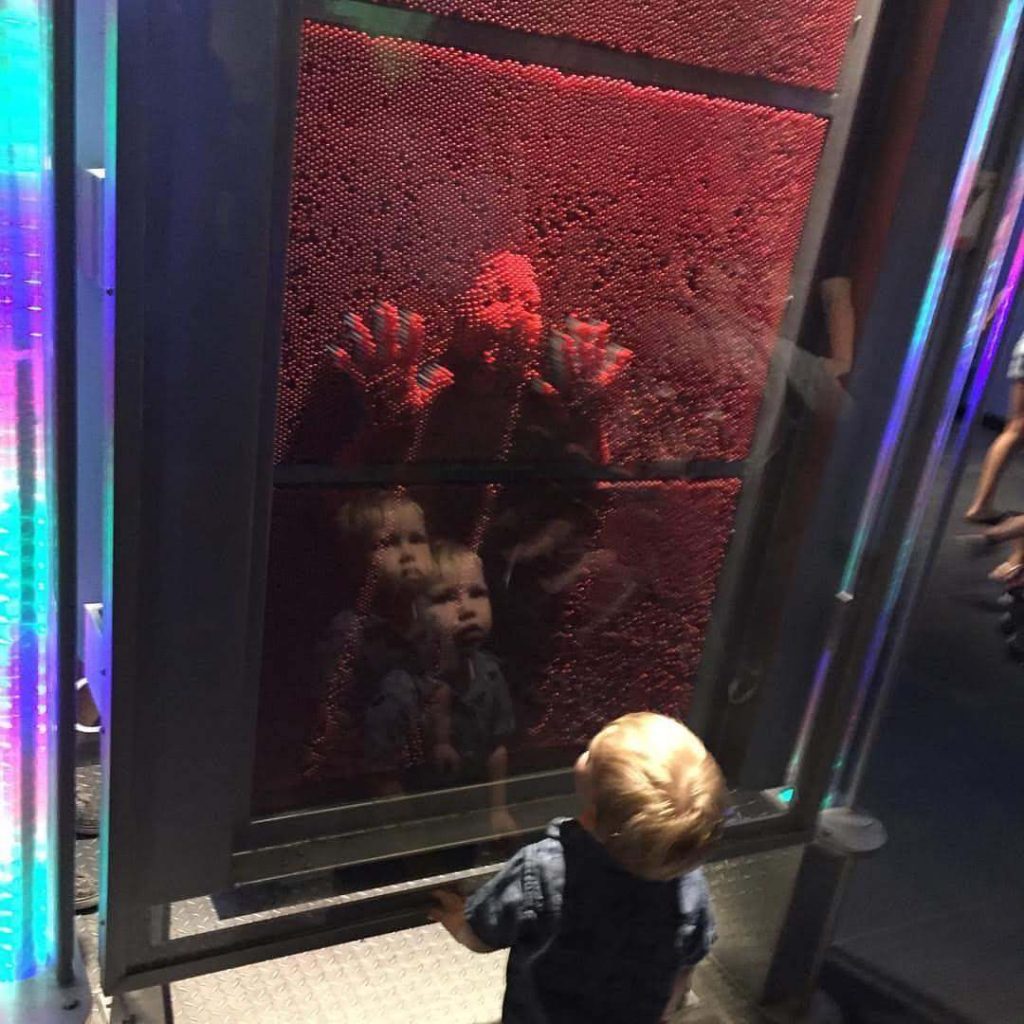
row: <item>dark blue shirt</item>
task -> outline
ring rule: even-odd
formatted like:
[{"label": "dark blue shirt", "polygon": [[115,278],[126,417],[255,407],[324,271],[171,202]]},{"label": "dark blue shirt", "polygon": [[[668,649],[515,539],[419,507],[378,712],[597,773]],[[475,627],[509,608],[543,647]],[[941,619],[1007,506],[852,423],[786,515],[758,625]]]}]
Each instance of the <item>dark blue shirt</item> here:
[{"label": "dark blue shirt", "polygon": [[[367,711],[364,734],[367,768],[371,771],[393,771],[421,766],[430,753],[424,748],[429,733],[428,708],[442,682],[430,673],[412,671],[406,666],[389,671],[381,681]],[[486,781],[486,759],[514,733],[516,725],[511,698],[497,659],[487,651],[477,650],[471,654],[472,668],[468,685],[463,689],[453,689],[451,704],[451,743],[463,761],[457,781],[465,783]],[[424,776],[420,781],[428,785],[436,781]]]},{"label": "dark blue shirt", "polygon": [[502,1024],[658,1024],[669,1000],[677,972],[695,965],[706,955],[716,936],[707,883],[699,869],[669,882],[651,882],[630,874],[613,861],[602,845],[573,819],[559,819],[549,824],[545,839],[521,850],[467,902],[466,915],[471,928],[481,941],[494,949],[510,947]]}]

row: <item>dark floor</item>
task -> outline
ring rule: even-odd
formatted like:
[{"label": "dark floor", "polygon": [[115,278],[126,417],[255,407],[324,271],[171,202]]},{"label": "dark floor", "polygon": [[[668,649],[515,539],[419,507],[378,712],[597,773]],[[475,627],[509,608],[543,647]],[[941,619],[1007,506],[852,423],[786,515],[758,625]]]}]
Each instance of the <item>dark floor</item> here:
[{"label": "dark floor", "polygon": [[[994,435],[982,430],[961,485],[957,503],[909,641],[899,677],[871,763],[860,802],[886,824],[891,840],[881,853],[857,867],[840,921],[837,946],[845,962],[931,1008],[934,1019],[963,1020],[985,1024],[1024,1023],[1024,666],[1008,658],[998,626],[1000,589],[984,577],[997,558],[972,559],[954,535],[969,530],[960,519],[978,477],[979,458]],[[999,493],[1000,506],[1024,510],[1024,462],[1010,466]]]}]

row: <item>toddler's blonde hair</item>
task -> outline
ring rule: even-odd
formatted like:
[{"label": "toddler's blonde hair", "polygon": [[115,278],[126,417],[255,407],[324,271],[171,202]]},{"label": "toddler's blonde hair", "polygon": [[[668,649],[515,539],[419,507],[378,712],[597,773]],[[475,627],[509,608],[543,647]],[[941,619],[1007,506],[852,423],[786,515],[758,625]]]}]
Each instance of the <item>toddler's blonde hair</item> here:
[{"label": "toddler's blonde hair", "polygon": [[455,541],[441,539],[432,542],[430,546],[431,562],[425,581],[425,586],[431,586],[445,578],[461,562],[468,559],[480,565],[482,572],[482,561],[478,553],[467,546]]},{"label": "toddler's blonde hair", "polygon": [[422,507],[415,501],[400,492],[389,491],[365,495],[346,502],[338,511],[335,517],[335,522],[343,542],[354,545],[364,552],[369,550],[374,532],[380,529],[386,524],[389,511],[404,507],[410,507],[424,516]]},{"label": "toddler's blonde hair", "polygon": [[662,715],[644,712],[626,715],[611,723],[594,738],[589,749],[588,780],[595,818],[594,832],[615,860],[632,873],[651,880],[673,879],[698,865],[721,830],[727,795],[723,774],[700,740],[681,723]]}]

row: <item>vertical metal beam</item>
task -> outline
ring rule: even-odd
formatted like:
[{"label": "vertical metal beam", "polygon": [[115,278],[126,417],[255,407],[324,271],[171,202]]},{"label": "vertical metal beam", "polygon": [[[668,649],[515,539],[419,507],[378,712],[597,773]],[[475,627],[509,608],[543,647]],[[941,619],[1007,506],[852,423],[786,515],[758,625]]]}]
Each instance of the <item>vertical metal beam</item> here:
[{"label": "vertical metal beam", "polygon": [[[1020,39],[1024,0],[1006,0],[995,22],[995,37],[938,242],[929,267],[928,282],[915,316],[914,327],[864,498],[859,508],[856,529],[848,549],[839,593],[786,782],[798,785],[798,798],[808,803],[808,815],[819,807],[832,781],[832,764],[842,745],[829,739],[833,727],[845,728],[845,716],[856,711],[855,694],[846,695],[856,673],[872,670],[884,630],[879,631],[891,609],[893,587],[899,587],[906,567],[898,551],[882,561],[869,545],[884,546],[892,529],[894,511],[889,499],[900,483],[900,461],[915,428],[936,428],[933,422],[920,414],[919,391],[926,374],[926,358],[934,358],[940,304],[944,298],[952,255],[981,160],[993,134],[996,115],[1005,93],[1012,61]],[[909,505],[895,510],[895,524],[900,527],[913,512]],[[820,712],[831,724],[823,731],[818,720]],[[893,576],[880,577],[879,565],[885,565]],[[883,578],[887,594],[876,593]]]},{"label": "vertical metal beam", "polygon": [[55,319],[55,472],[57,535],[57,728],[56,783],[57,890],[56,972],[59,985],[70,985],[74,982],[75,768],[75,701],[77,612],[77,463],[76,340],[75,93],[75,0],[53,0],[53,93],[54,267],[56,300]]},{"label": "vertical metal beam", "polygon": [[[127,836],[137,830],[130,796],[136,769],[134,729],[137,687],[129,683],[137,678],[140,530],[133,508],[141,491],[142,431],[141,387],[143,363],[145,240],[146,218],[144,157],[149,124],[144,93],[126,74],[120,54],[135,49],[144,54],[147,38],[147,11],[144,4],[105,0],[106,111],[103,283],[106,290],[103,349],[104,473],[103,602],[103,665],[110,690],[109,712],[100,738],[103,773],[99,929],[100,957],[105,988],[108,976],[119,976],[129,959],[134,936],[136,856],[126,845],[110,843],[110,835]],[[129,685],[113,686],[115,677],[127,680]],[[130,496],[122,509],[121,492]]]},{"label": "vertical metal beam", "polygon": [[[1011,88],[1007,90],[1013,110],[1010,151],[1001,170],[1000,194],[988,216],[991,241],[979,271],[981,278],[956,354],[956,364],[943,394],[927,405],[943,408],[913,498],[910,516],[903,530],[900,556],[877,633],[878,656],[862,671],[859,696],[837,762],[841,767],[834,782],[833,796],[851,806],[857,797],[886,704],[900,667],[917,601],[937,556],[966,459],[968,443],[991,367],[1006,328],[1008,316],[1024,271],[1024,237],[1020,237],[1022,205],[1024,201],[1024,118],[1017,114],[1016,96]],[[954,421],[980,348],[982,355],[958,430],[954,433]],[[950,464],[943,483],[937,511],[932,514],[930,535],[923,529],[947,458]],[[988,315],[996,296],[997,285],[1009,263],[1005,289],[989,328]],[[1010,245],[1015,233],[1019,236],[1011,258]],[[1017,82],[1022,72],[1018,53]],[[861,730],[861,717],[867,709],[867,718]],[[884,636],[887,649],[880,652]]]},{"label": "vertical metal beam", "polygon": [[845,887],[857,858],[873,854],[887,841],[884,828],[872,818],[854,814],[843,808],[822,813],[817,837],[805,850],[795,882],[790,903],[769,969],[762,995],[763,1002],[769,1006],[787,1005],[798,1012],[805,1007],[814,990],[827,949],[831,942]]},{"label": "vertical metal beam", "polygon": [[766,511],[764,500],[765,470],[778,440],[781,419],[797,341],[807,310],[825,235],[851,137],[853,123],[884,0],[861,0],[857,9],[833,107],[832,121],[818,170],[791,279],[790,290],[776,348],[772,355],[752,449],[746,464],[744,484],[735,522],[733,539],[718,583],[718,594],[695,687],[695,699],[690,715],[691,726],[704,735],[712,728],[712,710],[723,701],[727,682],[737,663],[736,632],[742,625],[749,564],[757,525]]},{"label": "vertical metal beam", "polygon": [[[258,453],[254,494],[251,541],[253,572],[247,597],[249,616],[246,649],[246,672],[249,679],[260,680],[262,668],[267,567],[269,556],[272,500],[274,485],[273,445],[277,419],[278,375],[281,355],[286,256],[289,227],[293,145],[298,93],[302,14],[298,1],[281,4],[277,29],[279,38],[275,103],[275,147],[274,178],[270,197],[271,214],[261,392],[262,419],[259,424]],[[245,763],[254,765],[257,754],[256,739],[259,702],[255,699],[239,718],[249,738]],[[251,823],[252,815],[252,785],[239,788],[233,812],[236,836]]]}]

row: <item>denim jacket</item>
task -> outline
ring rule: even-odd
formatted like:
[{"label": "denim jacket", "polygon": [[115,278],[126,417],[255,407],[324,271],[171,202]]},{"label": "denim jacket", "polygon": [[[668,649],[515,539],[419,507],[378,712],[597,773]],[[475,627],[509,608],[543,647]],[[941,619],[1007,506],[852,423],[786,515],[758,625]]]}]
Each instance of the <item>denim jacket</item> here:
[{"label": "denim jacket", "polygon": [[658,1024],[666,1007],[677,971],[697,964],[706,955],[716,936],[707,883],[700,869],[668,882],[647,881],[631,874],[614,862],[600,843],[573,819],[558,819],[549,825],[544,839],[521,850],[466,903],[467,921],[480,940],[493,948],[511,948],[502,1024]]}]

